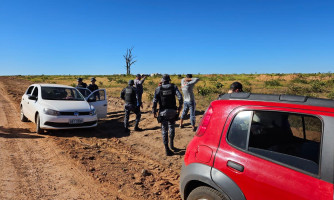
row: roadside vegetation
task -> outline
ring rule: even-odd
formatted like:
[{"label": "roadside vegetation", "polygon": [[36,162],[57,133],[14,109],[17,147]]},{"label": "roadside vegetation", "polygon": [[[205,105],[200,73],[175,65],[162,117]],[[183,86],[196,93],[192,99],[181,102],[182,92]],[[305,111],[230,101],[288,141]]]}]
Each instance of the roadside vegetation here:
[{"label": "roadside vegetation", "polygon": [[[208,75],[194,74],[193,77],[199,77],[201,81],[196,84],[194,91],[196,96],[197,110],[205,110],[209,103],[217,98],[219,94],[225,93],[229,90],[229,85],[236,80],[242,83],[245,92],[272,94],[280,94],[303,95],[314,97],[334,99],[334,73],[294,74],[281,74],[212,74]],[[121,91],[127,84],[128,80],[135,79],[135,75],[40,75],[38,76],[20,76],[21,78],[29,80],[36,83],[54,83],[75,86],[77,83],[77,78],[81,77],[88,85],[90,82],[90,77],[96,77],[98,86],[101,88],[106,88],[109,96],[119,97]],[[146,104],[150,105],[152,101],[155,89],[160,81],[161,75],[149,77],[148,76],[144,84],[144,90],[143,99]],[[181,79],[185,77],[185,75],[171,75],[172,83],[176,84],[181,91],[180,85]]]}]

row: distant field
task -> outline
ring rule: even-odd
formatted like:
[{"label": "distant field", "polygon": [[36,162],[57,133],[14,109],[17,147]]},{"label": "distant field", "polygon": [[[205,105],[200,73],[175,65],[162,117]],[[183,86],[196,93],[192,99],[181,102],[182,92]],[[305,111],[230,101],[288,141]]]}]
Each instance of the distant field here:
[{"label": "distant field", "polygon": [[[230,74],[226,75],[222,74],[206,75],[193,75],[193,77],[199,77],[200,81],[195,88],[195,92],[198,110],[204,110],[212,100],[216,99],[219,94],[227,92],[230,84],[235,81],[238,81],[242,83],[245,91],[255,93],[278,94],[289,94],[304,95],[314,97],[334,99],[334,73],[316,73],[314,74]],[[119,97],[121,91],[127,84],[128,80],[136,78],[134,75],[94,75],[100,88],[106,88],[109,96]],[[76,86],[78,76],[82,78],[89,85],[92,75],[42,75],[38,76],[20,76],[22,79],[26,79],[36,83],[53,83]],[[148,103],[152,101],[154,90],[157,86],[162,76],[155,76],[153,77],[148,77],[144,84],[144,93],[143,98],[144,102]],[[186,76],[184,75],[171,75],[172,83],[176,84],[180,88],[180,80]]]}]

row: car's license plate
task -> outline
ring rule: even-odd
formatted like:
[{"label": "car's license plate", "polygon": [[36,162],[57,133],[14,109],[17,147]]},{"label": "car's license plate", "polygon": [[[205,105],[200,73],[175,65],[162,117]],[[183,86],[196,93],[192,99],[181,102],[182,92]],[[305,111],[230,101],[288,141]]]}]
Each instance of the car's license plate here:
[{"label": "car's license plate", "polygon": [[69,122],[69,124],[79,124],[83,123],[83,119],[70,119]]}]

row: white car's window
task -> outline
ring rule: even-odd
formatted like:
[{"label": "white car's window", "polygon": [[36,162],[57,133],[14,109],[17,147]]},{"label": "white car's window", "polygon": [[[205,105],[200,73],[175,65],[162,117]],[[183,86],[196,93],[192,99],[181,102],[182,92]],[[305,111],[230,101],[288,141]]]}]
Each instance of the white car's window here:
[{"label": "white car's window", "polygon": [[31,94],[32,90],[33,90],[34,86],[30,86],[27,90],[26,94]]},{"label": "white car's window", "polygon": [[88,89],[80,87],[76,87],[79,91],[84,97],[88,97],[91,93],[92,92]]},{"label": "white car's window", "polygon": [[63,100],[80,101],[84,101],[84,99],[83,97],[76,89],[72,88],[53,87],[52,87],[42,87],[42,99],[47,100]]},{"label": "white car's window", "polygon": [[35,87],[35,88],[32,94],[33,96],[38,97],[38,87]]}]

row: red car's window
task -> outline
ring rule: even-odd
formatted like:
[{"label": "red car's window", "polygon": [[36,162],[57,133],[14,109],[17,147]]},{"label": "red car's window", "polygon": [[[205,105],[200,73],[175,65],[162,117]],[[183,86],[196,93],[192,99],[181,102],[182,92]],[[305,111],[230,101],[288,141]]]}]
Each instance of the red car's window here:
[{"label": "red car's window", "polygon": [[[243,111],[237,114],[230,126],[227,138],[231,144],[268,159],[299,169],[306,171],[313,174],[318,174],[319,170],[320,151],[322,131],[322,122],[318,117],[292,113],[268,111]],[[251,119],[249,123],[247,123],[248,119]]]}]

